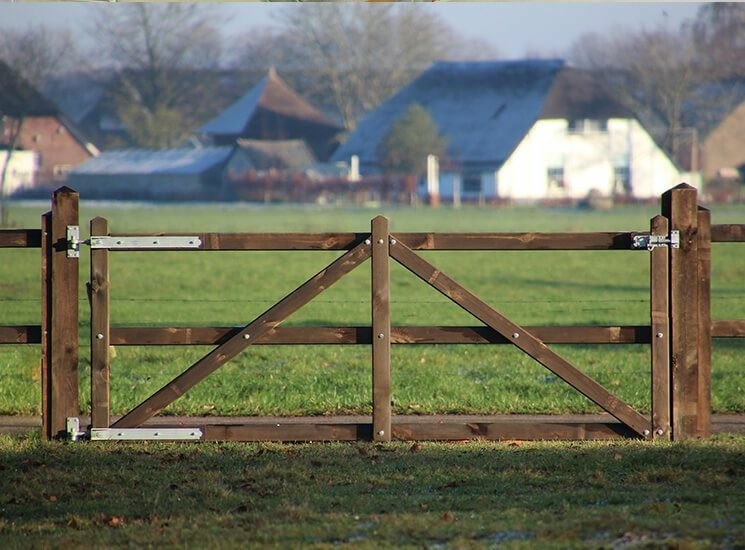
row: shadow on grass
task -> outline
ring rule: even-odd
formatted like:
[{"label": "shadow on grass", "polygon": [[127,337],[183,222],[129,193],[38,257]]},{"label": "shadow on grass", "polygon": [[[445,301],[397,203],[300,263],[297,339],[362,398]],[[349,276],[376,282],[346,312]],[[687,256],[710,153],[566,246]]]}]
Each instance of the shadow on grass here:
[{"label": "shadow on grass", "polygon": [[0,539],[12,545],[56,545],[187,544],[191,546],[265,544],[433,545],[492,544],[532,545],[538,543],[601,546],[626,541],[630,544],[705,541],[716,546],[728,546],[745,539],[745,438],[720,436],[713,441],[666,444],[632,442],[412,444],[202,444],[104,443],[49,444],[31,439],[0,438]]}]

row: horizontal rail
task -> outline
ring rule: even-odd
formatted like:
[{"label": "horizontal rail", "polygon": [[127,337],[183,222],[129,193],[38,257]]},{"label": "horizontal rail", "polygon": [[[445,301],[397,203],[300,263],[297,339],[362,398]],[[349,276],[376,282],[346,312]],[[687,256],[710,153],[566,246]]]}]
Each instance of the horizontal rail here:
[{"label": "horizontal rail", "polygon": [[745,320],[721,320],[721,321],[712,321],[712,338],[745,338]]},{"label": "horizontal rail", "polygon": [[0,326],[0,344],[37,344],[41,343],[41,326],[37,325],[22,325],[20,326]]},{"label": "horizontal rail", "polygon": [[[122,327],[110,329],[110,341],[111,345],[218,345],[242,330],[236,327],[157,328]],[[554,327],[524,327],[545,343],[556,344],[647,344],[651,342],[651,330],[649,326],[588,326]],[[256,341],[254,345],[292,345],[315,344],[323,345],[344,344],[372,344],[372,331],[369,327],[279,327]],[[420,327],[391,327],[391,344],[505,344],[510,342],[495,331],[487,327]]]},{"label": "horizontal rail", "polygon": [[[200,250],[244,251],[321,250],[350,250],[369,237],[369,233],[196,233],[190,232],[190,235],[197,237],[201,242]],[[156,234],[112,234],[111,238],[173,237],[183,236],[182,234],[170,233],[158,233]],[[139,250],[136,248],[116,247],[113,251]]]},{"label": "horizontal rail", "polygon": [[745,224],[711,224],[711,242],[745,242]]},{"label": "horizontal rail", "polygon": [[0,230],[0,248],[41,248],[41,229],[18,229],[16,230]]}]

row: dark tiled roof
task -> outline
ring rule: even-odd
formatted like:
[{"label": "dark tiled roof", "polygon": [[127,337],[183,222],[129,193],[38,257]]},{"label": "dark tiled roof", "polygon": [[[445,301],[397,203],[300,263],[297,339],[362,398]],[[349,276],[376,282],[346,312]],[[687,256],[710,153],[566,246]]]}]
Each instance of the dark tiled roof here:
[{"label": "dark tiled roof", "polygon": [[0,114],[16,117],[27,116],[47,116],[59,114],[58,108],[4,62],[0,59]]},{"label": "dark tiled roof", "polygon": [[437,62],[419,77],[365,117],[351,136],[332,156],[333,161],[347,160],[353,155],[358,155],[362,164],[376,165],[378,146],[394,123],[414,102],[426,109],[448,142],[448,156],[452,162],[498,167],[508,158],[535,122],[541,118],[588,118],[627,117],[631,114],[618,103],[587,73],[566,67],[562,60],[528,60],[496,62]]},{"label": "dark tiled roof", "polygon": [[209,122],[198,129],[200,133],[211,135],[239,135],[245,130],[256,113],[260,108],[277,114],[333,128],[340,128],[337,124],[303,99],[278,77],[273,67],[260,82],[246,94]]}]

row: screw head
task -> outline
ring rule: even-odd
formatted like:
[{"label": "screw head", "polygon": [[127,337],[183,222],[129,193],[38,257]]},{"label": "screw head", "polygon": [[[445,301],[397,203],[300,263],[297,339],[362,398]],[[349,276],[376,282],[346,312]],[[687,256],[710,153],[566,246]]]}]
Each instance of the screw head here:
[{"label": "screw head", "polygon": [[378,242],[378,244],[384,244],[384,240],[383,239],[379,239]]},{"label": "screw head", "polygon": [[649,435],[650,434],[650,430],[646,429],[643,432],[643,434],[645,437]]},{"label": "screw head", "polygon": [[96,336],[96,337],[98,340],[102,340],[104,337],[105,336],[101,333],[98,333]]},{"label": "screw head", "polygon": [[367,239],[364,241],[366,245],[370,245],[371,244],[371,240],[369,239]]},{"label": "screw head", "polygon": [[384,337],[384,333],[379,333],[378,336],[379,339],[383,339]]},{"label": "screw head", "polygon": [[659,437],[660,436],[664,434],[664,430],[662,428],[658,428],[656,431],[656,433]]},{"label": "screw head", "polygon": [[657,334],[656,332],[656,336],[657,338],[661,338],[663,337],[663,333],[662,332],[658,332]]},{"label": "screw head", "polygon": [[384,430],[380,430],[378,433],[379,436],[381,436],[385,435],[385,431]]},{"label": "screw head", "polygon": [[519,333],[516,332],[512,334],[512,337],[516,339],[520,337]]},{"label": "screw head", "polygon": [[244,333],[243,338],[246,340],[250,339],[250,334],[245,334]]},{"label": "screw head", "polygon": [[396,239],[391,239],[390,242],[391,245],[395,245],[397,243]]}]

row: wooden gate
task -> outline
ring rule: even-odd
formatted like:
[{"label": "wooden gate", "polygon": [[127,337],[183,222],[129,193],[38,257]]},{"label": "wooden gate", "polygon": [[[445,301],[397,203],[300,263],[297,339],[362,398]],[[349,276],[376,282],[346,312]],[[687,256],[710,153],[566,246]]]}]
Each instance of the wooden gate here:
[{"label": "wooden gate", "polygon": [[[708,245],[710,237],[708,212],[697,207],[695,189],[683,184],[663,195],[662,215],[652,219],[649,232],[567,233],[390,233],[387,218],[375,217],[369,233],[317,234],[277,234],[109,235],[108,222],[100,217],[91,222],[91,439],[313,440],[400,439],[571,439],[623,437],[677,439],[709,435],[710,384],[709,380],[711,323],[708,312],[709,272]],[[339,250],[345,253],[241,329],[197,328],[111,328],[109,322],[109,283],[108,254],[118,251],[180,249],[204,250]],[[650,324],[646,326],[564,327],[524,327],[512,321],[419,255],[422,250],[624,250],[635,248],[650,251]],[[209,423],[195,417],[188,428],[175,427],[156,414],[249,346],[287,343],[368,345],[372,348],[372,387],[373,413],[371,417],[251,419],[238,423]],[[528,423],[515,417],[473,416],[393,416],[391,412],[391,346],[426,343],[509,344],[522,351],[602,408],[609,415],[578,421],[545,417]],[[214,344],[215,348],[132,410],[112,423],[109,408],[109,345]],[[640,343],[651,345],[651,417],[641,414],[546,345],[556,343]],[[390,327],[390,260],[395,261],[483,323],[474,327]],[[369,259],[371,263],[371,324],[366,327],[281,327],[282,321]]]}]

